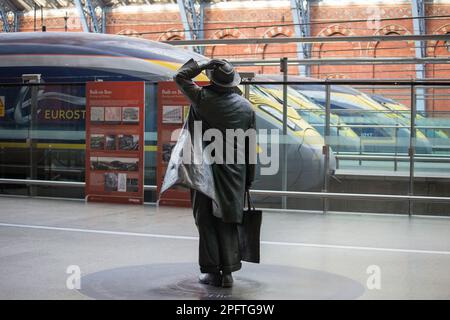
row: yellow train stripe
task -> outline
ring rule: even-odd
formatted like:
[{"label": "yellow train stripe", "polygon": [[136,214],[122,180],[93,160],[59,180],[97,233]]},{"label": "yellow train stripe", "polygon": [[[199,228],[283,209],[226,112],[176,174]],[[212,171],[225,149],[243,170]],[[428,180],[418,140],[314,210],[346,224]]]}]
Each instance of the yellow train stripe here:
[{"label": "yellow train stripe", "polygon": [[258,143],[256,148],[257,150],[256,149],[257,154],[262,153],[263,150],[259,144]]},{"label": "yellow train stripe", "polygon": [[41,149],[63,149],[80,150],[84,150],[85,148],[85,144],[74,144],[56,143],[37,143],[36,146],[36,148]]},{"label": "yellow train stripe", "polygon": [[[146,59],[148,62],[162,66],[174,71],[178,70],[181,66],[181,64],[179,63],[170,62],[161,60]],[[202,73],[198,75],[195,79],[197,81],[209,81],[209,80],[203,71]]]},{"label": "yellow train stripe", "polygon": [[9,142],[0,142],[0,148],[28,148],[29,146],[29,144],[25,142],[26,143]]},{"label": "yellow train stripe", "polygon": [[157,146],[153,145],[149,146],[145,146],[144,148],[144,151],[153,151],[153,152],[157,151]]},{"label": "yellow train stripe", "polygon": [[[85,148],[85,144],[66,144],[50,143],[46,144],[42,143],[38,143],[37,146],[38,149],[73,149],[84,150]],[[145,146],[143,151],[157,151],[157,146]]]},{"label": "yellow train stripe", "polygon": [[[75,150],[85,150],[85,144],[76,144],[56,143],[37,143],[36,146],[37,149],[44,149]],[[21,143],[17,142],[0,142],[0,148],[21,148],[21,149],[30,147],[29,143],[25,142]],[[157,151],[157,146],[151,145],[153,146],[146,146],[144,147],[144,151],[149,152],[153,152]]]}]

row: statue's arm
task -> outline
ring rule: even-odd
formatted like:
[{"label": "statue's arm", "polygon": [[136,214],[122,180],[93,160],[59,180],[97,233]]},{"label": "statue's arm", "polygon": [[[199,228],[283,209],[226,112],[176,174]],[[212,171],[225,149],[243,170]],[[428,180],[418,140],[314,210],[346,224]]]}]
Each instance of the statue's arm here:
[{"label": "statue's arm", "polygon": [[188,97],[190,101],[194,104],[198,104],[200,100],[201,91],[201,87],[196,84],[192,79],[199,75],[203,70],[195,60],[191,59],[182,66],[177,70],[177,72],[173,78],[177,85],[184,94],[184,95]]}]

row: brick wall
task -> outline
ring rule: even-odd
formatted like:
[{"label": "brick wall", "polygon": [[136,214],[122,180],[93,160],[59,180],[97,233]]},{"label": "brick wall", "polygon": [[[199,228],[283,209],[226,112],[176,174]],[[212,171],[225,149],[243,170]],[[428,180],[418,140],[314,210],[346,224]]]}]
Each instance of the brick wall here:
[{"label": "brick wall", "polygon": [[[204,26],[206,39],[235,38],[289,37],[294,35],[289,1],[255,1],[253,2],[234,2],[222,3],[206,8]],[[317,36],[401,35],[414,33],[412,20],[379,21],[366,21],[369,17],[391,18],[411,16],[411,6],[408,1],[393,1],[393,4],[373,5],[349,5],[343,6],[314,4],[311,9],[311,35]],[[140,7],[121,9],[114,9],[107,14],[106,29],[107,33],[137,36],[153,40],[171,40],[184,38],[183,28],[177,4]],[[316,44],[312,45],[312,55],[317,58],[326,57],[415,57],[414,42],[359,42],[357,43],[336,43]],[[350,65],[329,66],[322,65],[311,67],[311,76],[319,78],[415,78],[415,65],[354,66]],[[297,44],[271,44],[269,45],[237,45],[206,47],[205,55],[211,57],[223,57],[231,59],[259,59],[268,58],[277,59],[284,56],[291,58],[297,58]],[[450,32],[450,18],[427,20],[427,33],[445,34]],[[64,31],[64,11],[44,17],[47,31]],[[449,78],[450,72],[448,65],[428,65],[426,71],[427,78]],[[426,7],[426,15],[450,15],[450,4],[438,3],[429,3]],[[432,41],[427,44],[427,56],[449,56],[449,51],[443,47],[445,43]],[[75,10],[71,10],[67,23],[67,31],[81,31],[81,26]],[[275,66],[244,67],[240,70],[250,70],[260,73],[279,73],[279,67]],[[33,15],[20,19],[20,31],[33,31],[34,26]],[[450,109],[446,102],[437,100],[428,105],[431,110]],[[335,23],[338,20],[365,20],[360,22]],[[293,74],[297,73],[297,68],[290,67],[289,73]],[[41,25],[39,12],[37,23],[38,31]],[[409,105],[409,99],[405,98],[404,102]]]}]

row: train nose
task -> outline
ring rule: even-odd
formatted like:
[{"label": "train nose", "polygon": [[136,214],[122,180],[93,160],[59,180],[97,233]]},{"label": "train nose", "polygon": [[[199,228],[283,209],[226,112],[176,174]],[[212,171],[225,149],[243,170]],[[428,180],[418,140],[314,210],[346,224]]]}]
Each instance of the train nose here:
[{"label": "train nose", "polygon": [[[296,151],[297,165],[288,162],[288,165],[291,169],[289,173],[290,187],[289,189],[293,191],[321,191],[323,187],[325,174],[325,156],[323,153],[323,144],[305,142],[302,145],[298,146]],[[328,167],[329,173],[334,174],[336,167],[336,159],[332,151],[330,153],[329,163]]]},{"label": "train nose", "polygon": [[417,137],[416,139],[415,146],[415,150],[416,154],[430,154],[433,152],[433,148],[432,144],[427,138],[423,137]]},{"label": "train nose", "polygon": [[332,140],[331,146],[332,145],[334,151],[338,152],[359,152],[361,147],[361,141],[360,137],[356,136],[357,137],[348,137],[342,136],[340,137],[332,137],[331,136]]}]

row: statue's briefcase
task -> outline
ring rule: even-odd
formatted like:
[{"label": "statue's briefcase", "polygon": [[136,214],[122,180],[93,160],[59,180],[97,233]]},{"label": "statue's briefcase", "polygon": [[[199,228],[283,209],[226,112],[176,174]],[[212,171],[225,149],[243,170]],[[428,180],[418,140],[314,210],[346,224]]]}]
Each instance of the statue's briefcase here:
[{"label": "statue's briefcase", "polygon": [[247,190],[246,195],[248,208],[243,211],[243,219],[242,224],[238,224],[239,242],[240,246],[241,258],[244,261],[255,263],[260,263],[260,232],[262,220],[262,210],[256,210],[251,200],[249,192]]}]

